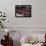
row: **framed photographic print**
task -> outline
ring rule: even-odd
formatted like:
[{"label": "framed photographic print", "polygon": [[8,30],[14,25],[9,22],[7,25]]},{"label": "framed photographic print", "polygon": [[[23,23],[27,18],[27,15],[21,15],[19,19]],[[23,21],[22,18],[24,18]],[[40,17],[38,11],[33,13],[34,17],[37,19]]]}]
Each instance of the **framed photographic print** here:
[{"label": "framed photographic print", "polygon": [[15,8],[15,17],[31,17],[31,5],[16,5]]}]

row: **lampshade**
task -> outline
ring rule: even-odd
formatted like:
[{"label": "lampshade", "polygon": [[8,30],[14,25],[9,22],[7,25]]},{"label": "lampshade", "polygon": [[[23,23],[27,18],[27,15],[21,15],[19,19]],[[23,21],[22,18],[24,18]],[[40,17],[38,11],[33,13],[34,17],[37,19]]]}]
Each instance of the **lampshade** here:
[{"label": "lampshade", "polygon": [[11,31],[9,29],[5,29],[5,32],[8,33]]}]

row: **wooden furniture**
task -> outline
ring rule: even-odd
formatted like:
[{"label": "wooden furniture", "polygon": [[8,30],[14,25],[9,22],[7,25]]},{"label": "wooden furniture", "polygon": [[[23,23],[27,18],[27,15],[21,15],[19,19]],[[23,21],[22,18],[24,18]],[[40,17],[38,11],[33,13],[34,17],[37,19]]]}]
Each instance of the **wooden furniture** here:
[{"label": "wooden furniture", "polygon": [[4,34],[5,40],[2,39],[1,42],[2,45],[5,46],[13,46],[13,40],[9,37],[9,33],[7,33],[7,36],[5,35]]}]

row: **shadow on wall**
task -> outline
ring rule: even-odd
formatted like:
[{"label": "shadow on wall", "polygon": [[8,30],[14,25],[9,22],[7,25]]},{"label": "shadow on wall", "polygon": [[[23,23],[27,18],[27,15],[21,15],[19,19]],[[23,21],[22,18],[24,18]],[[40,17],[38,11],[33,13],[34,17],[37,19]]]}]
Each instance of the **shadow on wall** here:
[{"label": "shadow on wall", "polygon": [[13,41],[13,46],[21,46],[21,45],[20,41],[14,40]]}]

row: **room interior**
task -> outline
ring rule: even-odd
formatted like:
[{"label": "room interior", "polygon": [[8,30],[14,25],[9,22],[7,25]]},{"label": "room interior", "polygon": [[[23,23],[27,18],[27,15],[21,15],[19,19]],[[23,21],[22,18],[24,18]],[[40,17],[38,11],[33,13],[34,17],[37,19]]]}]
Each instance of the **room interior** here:
[{"label": "room interior", "polygon": [[[0,11],[4,12],[6,16],[6,20],[3,25],[5,26],[2,28],[0,26],[0,46],[46,46],[46,7],[45,3],[46,5],[46,0],[19,0],[21,1],[17,0],[0,0]],[[16,10],[15,7],[17,5],[32,5],[31,14],[33,16],[29,17],[16,17],[15,14],[16,13],[15,10]]]}]

